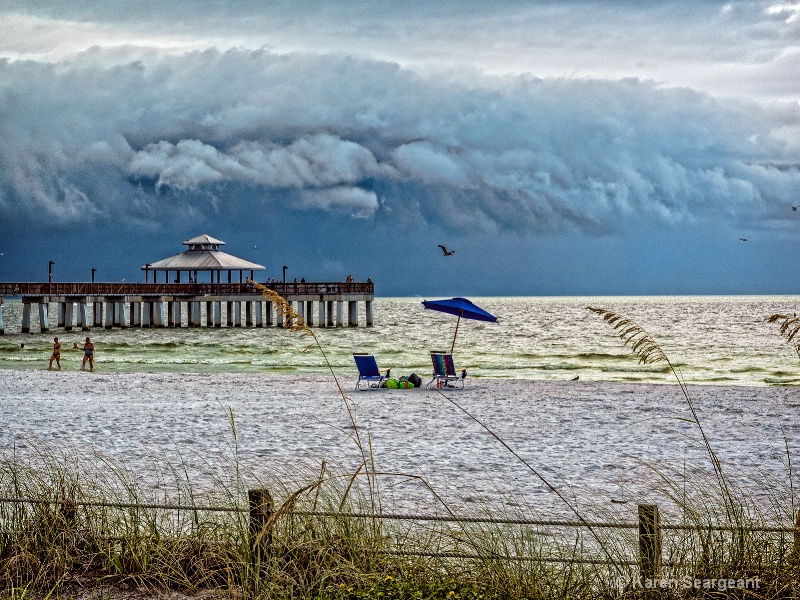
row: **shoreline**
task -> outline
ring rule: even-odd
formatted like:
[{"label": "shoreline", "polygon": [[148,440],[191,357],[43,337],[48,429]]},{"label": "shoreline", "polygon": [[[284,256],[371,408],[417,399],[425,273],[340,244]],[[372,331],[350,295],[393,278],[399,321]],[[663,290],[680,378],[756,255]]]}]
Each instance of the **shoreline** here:
[{"label": "shoreline", "polygon": [[[94,329],[89,334],[97,345],[97,369],[134,373],[189,373],[310,374],[327,375],[326,358],[342,378],[355,373],[352,353],[372,352],[381,368],[393,367],[393,376],[431,373],[429,351],[451,346],[456,324],[451,315],[425,310],[418,302],[386,299],[375,302],[375,327],[336,327],[312,328],[327,357],[314,350],[306,352],[311,340],[304,335],[274,327],[193,327]],[[587,311],[585,298],[498,298],[486,301],[483,307],[499,317],[500,324],[467,321],[461,323],[454,355],[457,368],[468,368],[469,378],[482,379],[568,381],[579,375],[581,381],[625,383],[632,382],[676,384],[674,375],[666,364],[640,365],[637,356],[619,338],[616,331]],[[763,322],[766,315],[787,311],[785,297],[713,299],[620,298],[599,303],[631,319],[651,333],[688,384],[758,387],[800,385],[795,354],[775,325]],[[36,369],[45,365],[52,350],[52,337],[57,335],[68,349],[74,340],[82,343],[85,332],[63,332],[53,327],[51,334],[15,334],[12,326],[0,340],[0,369]],[[61,357],[66,369],[78,368],[80,356],[64,350]]]},{"label": "shoreline", "polygon": [[[326,367],[311,368],[307,367],[260,367],[255,371],[253,366],[240,370],[231,369],[229,364],[218,365],[215,369],[206,363],[151,364],[120,368],[117,364],[113,366],[98,361],[93,372],[80,370],[79,366],[82,353],[77,360],[65,363],[62,351],[62,369],[47,369],[48,358],[37,358],[25,364],[0,364],[0,372],[17,372],[90,373],[108,375],[144,376],[150,374],[181,376],[240,377],[279,377],[316,379],[333,381],[333,377]],[[626,380],[589,378],[584,376],[577,380],[570,375],[545,377],[530,375],[490,375],[480,373],[468,375],[468,381],[493,382],[522,382],[546,384],[587,384],[619,386],[633,385],[667,387],[680,387],[673,375],[667,376],[662,380],[631,378]],[[709,388],[800,389],[800,376],[778,381],[726,380],[683,381],[690,388]],[[358,377],[355,367],[333,368],[338,379],[354,379]],[[422,377],[424,389],[429,377],[426,370]],[[393,369],[393,371],[412,372],[410,368]],[[2,381],[0,381],[0,394],[2,391]]]}]

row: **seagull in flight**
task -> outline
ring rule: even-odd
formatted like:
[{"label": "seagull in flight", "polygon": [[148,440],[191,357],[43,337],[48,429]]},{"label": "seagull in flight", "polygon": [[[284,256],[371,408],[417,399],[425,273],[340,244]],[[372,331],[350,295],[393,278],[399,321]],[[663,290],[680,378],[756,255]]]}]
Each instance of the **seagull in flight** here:
[{"label": "seagull in flight", "polygon": [[439,244],[438,247],[443,251],[443,255],[445,256],[449,256],[453,255],[455,251],[454,250],[450,251],[443,245]]},{"label": "seagull in flight", "polygon": [[740,240],[745,242],[748,241],[749,238],[739,238]]}]

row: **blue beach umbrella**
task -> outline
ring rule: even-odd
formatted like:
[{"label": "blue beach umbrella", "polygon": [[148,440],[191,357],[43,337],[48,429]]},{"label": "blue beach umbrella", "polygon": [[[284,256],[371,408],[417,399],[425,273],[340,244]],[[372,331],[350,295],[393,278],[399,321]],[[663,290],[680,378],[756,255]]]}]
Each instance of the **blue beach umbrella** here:
[{"label": "blue beach umbrella", "polygon": [[461,297],[454,298],[422,302],[426,309],[434,310],[458,316],[458,319],[453,340],[451,347],[451,354],[452,354],[461,318],[490,322],[497,322],[498,318],[473,303],[469,300]]}]

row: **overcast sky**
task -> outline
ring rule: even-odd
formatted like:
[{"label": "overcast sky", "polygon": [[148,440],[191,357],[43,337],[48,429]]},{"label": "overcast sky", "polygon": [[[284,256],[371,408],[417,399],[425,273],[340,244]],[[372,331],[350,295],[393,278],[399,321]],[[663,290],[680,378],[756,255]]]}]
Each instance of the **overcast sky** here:
[{"label": "overcast sky", "polygon": [[[55,281],[87,281],[94,266],[98,280],[144,280],[139,266],[182,251],[181,241],[202,233],[223,239],[229,252],[267,266],[265,277],[281,274],[311,280],[374,279],[378,295],[542,295],[799,293],[800,187],[800,6],[797,2],[543,1],[389,2],[136,1],[0,1],[0,280],[43,280],[53,259]],[[445,259],[437,244],[456,250]]]}]

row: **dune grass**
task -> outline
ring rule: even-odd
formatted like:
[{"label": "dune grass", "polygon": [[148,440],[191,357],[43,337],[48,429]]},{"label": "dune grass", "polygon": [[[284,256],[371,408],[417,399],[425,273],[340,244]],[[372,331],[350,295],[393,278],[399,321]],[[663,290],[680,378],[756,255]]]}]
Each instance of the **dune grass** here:
[{"label": "dune grass", "polygon": [[[268,523],[270,541],[263,554],[254,550],[245,489],[213,489],[196,494],[180,479],[174,482],[171,508],[164,508],[163,488],[153,489],[120,468],[98,469],[42,447],[37,460],[21,465],[8,460],[0,465],[0,495],[4,498],[27,498],[29,502],[0,502],[0,584],[6,597],[69,595],[82,586],[130,587],[191,593],[209,589],[222,590],[241,598],[358,598],[384,594],[388,597],[543,598],[568,592],[596,590],[611,577],[605,565],[586,565],[576,562],[585,549],[579,535],[562,544],[538,526],[491,523],[419,522],[348,517],[353,513],[370,513],[373,507],[368,487],[352,485],[353,475],[323,465],[318,472],[284,474],[272,480],[249,483],[271,490],[276,509]],[[440,507],[437,514],[447,519],[452,515]],[[484,516],[510,517],[504,514],[486,512]]]},{"label": "dune grass", "polygon": [[[191,491],[180,478],[174,482],[170,503],[184,508],[154,508],[165,503],[163,488],[154,489],[118,467],[103,470],[42,447],[36,461],[0,463],[0,496],[32,499],[32,503],[0,502],[0,587],[5,598],[72,596],[82,588],[172,590],[190,594],[213,589],[235,598],[635,598],[644,593],[637,565],[637,530],[612,527],[595,529],[605,549],[582,527],[533,525],[520,523],[382,520],[376,528],[373,519],[346,516],[373,510],[368,487],[352,485],[353,473],[324,464],[317,469],[295,467],[268,480],[255,480],[250,472],[241,475],[250,485],[271,490],[275,509],[269,527],[269,544],[263,555],[253,551],[246,491],[237,486]],[[788,597],[798,573],[798,548],[791,534],[749,530],[766,525],[787,524],[786,487],[764,482],[773,495],[767,503],[752,501],[732,482],[726,490],[742,503],[736,522],[729,518],[730,499],[723,499],[714,473],[698,469],[685,481],[680,474],[651,467],[657,487],[653,489],[664,509],[672,508],[669,524],[684,524],[697,529],[664,531],[664,579],[759,578],[760,588],[746,597]],[[531,519],[522,510],[486,506],[476,514],[487,519]],[[599,520],[618,525],[631,521],[609,510]],[[430,510],[447,519],[451,514],[433,502]],[[710,530],[708,525],[726,524],[727,530]],[[610,553],[621,571],[608,562]]]}]

